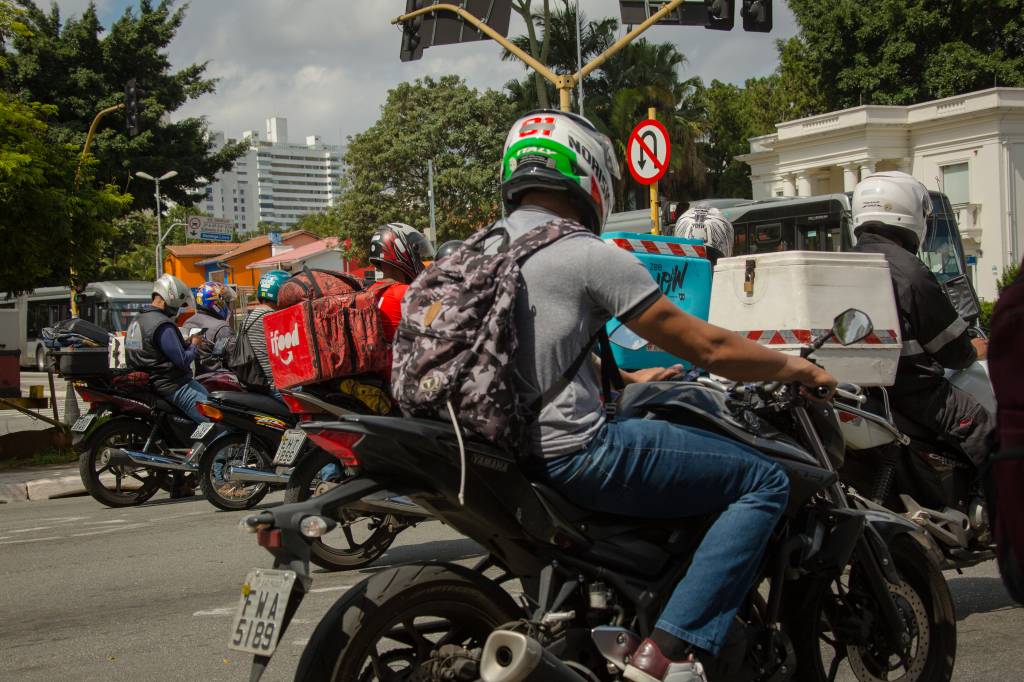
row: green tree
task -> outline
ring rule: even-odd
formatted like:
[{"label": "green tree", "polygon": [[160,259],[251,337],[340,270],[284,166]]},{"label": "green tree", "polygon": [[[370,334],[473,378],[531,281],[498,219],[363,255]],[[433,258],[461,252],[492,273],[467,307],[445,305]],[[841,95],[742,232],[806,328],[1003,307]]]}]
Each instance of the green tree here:
[{"label": "green tree", "polygon": [[48,118],[56,114],[52,106],[23,103],[0,91],[0,243],[4,244],[3,257],[0,261],[0,291],[23,292],[41,285],[69,281],[69,273],[73,268],[79,273],[81,282],[86,282],[100,258],[103,245],[112,233],[111,220],[120,214],[130,201],[130,196],[120,194],[115,187],[93,188],[93,164],[84,165],[81,184],[76,188],[75,179],[79,158],[76,147],[51,143]]},{"label": "green tree", "polygon": [[433,159],[438,241],[465,236],[500,216],[499,167],[504,140],[515,115],[514,104],[500,93],[490,90],[480,92],[467,86],[461,78],[451,75],[437,79],[425,78],[412,83],[402,83],[389,92],[378,121],[366,131],[349,139],[342,182],[343,194],[336,211],[331,211],[332,221],[336,217],[341,236],[352,238],[352,256],[364,259],[373,230],[383,223],[401,221],[423,229],[429,224],[427,160]]},{"label": "green tree", "polygon": [[[81,147],[96,112],[122,102],[126,82],[133,77],[144,92],[140,135],[128,138],[123,112],[105,117],[90,152],[97,157],[96,178],[127,188],[135,171],[142,170],[155,175],[174,169],[179,177],[160,188],[176,204],[191,205],[195,200],[189,189],[229,168],[243,149],[235,144],[215,152],[207,139],[207,126],[202,118],[187,118],[173,122],[167,116],[189,101],[214,91],[215,81],[205,77],[206,64],[193,64],[173,72],[166,51],[183,22],[187,5],[174,10],[174,0],[140,0],[136,9],[128,8],[107,31],[100,23],[94,3],[90,3],[80,17],[62,18],[55,3],[47,13],[30,0],[18,0],[26,30],[0,45],[0,54],[10,65],[0,76],[0,87],[26,101],[37,101],[55,105],[57,113],[49,125],[53,142]],[[154,202],[151,191],[133,191],[135,208],[152,207]]]},{"label": "green tree", "polygon": [[780,53],[782,72],[806,72],[805,87],[803,99],[817,106],[815,113],[865,104],[904,105],[1000,85],[1024,87],[1024,0],[878,0],[868,3],[857,0],[788,0],[800,28],[800,36],[786,44]]}]

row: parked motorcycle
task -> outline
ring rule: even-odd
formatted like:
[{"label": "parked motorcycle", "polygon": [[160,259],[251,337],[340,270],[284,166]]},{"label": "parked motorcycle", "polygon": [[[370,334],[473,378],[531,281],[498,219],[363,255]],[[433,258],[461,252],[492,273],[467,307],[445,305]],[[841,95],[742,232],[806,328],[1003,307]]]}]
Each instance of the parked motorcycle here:
[{"label": "parked motorcycle", "polygon": [[[407,498],[384,493],[362,502],[362,509],[344,508],[339,510],[334,520],[340,524],[333,531],[315,539],[311,548],[311,562],[328,570],[352,570],[366,567],[384,554],[401,531],[430,516],[427,512]],[[301,502],[331,490],[352,475],[343,466],[352,455],[343,440],[335,439],[330,449],[319,447],[306,437],[302,429],[292,429],[285,433],[274,460],[274,466],[292,466],[286,489],[285,503]],[[345,395],[314,388],[301,391],[282,390],[283,399],[300,422],[367,413],[365,406]]]},{"label": "parked motorcycle", "polygon": [[[255,569],[246,578],[228,646],[255,654],[251,679],[258,681],[309,586],[310,541],[335,527],[337,510],[386,489],[403,494],[483,546],[489,554],[472,568],[438,562],[383,570],[348,590],[323,617],[302,654],[295,679],[318,680],[535,680],[577,682],[620,679],[630,655],[654,623],[713,518],[650,521],[592,513],[567,502],[557,491],[527,479],[508,452],[458,434],[449,423],[362,415],[300,424],[310,439],[330,451],[345,443],[351,477],[326,494],[247,517],[245,524],[274,557],[274,569]],[[618,405],[622,417],[661,419],[708,429],[752,446],[779,463],[790,476],[789,505],[773,536],[759,575],[762,590],[752,590],[709,677],[716,681],[833,681],[843,663],[859,681],[945,682],[951,679],[956,647],[956,624],[951,597],[922,529],[889,511],[858,508],[839,483],[833,463],[842,461],[844,446],[836,414],[830,405],[806,399],[798,387],[775,383],[722,386],[708,379],[701,382],[663,382],[627,386]],[[843,344],[855,343],[872,331],[867,315],[851,309],[838,318],[833,332]],[[519,603],[502,587],[520,586],[524,594]],[[459,502],[460,479],[464,476],[465,505]]]},{"label": "parked motorcycle", "polygon": [[[195,484],[191,464],[191,435],[198,426],[177,408],[149,388],[146,373],[135,372],[127,374],[99,376],[76,382],[75,391],[91,407],[71,427],[74,448],[80,453],[79,468],[83,484],[93,498],[109,507],[124,507],[142,504],[163,488],[176,493],[193,491]],[[209,391],[240,389],[237,379],[229,372],[217,372],[196,377]]]},{"label": "parked motorcycle", "polygon": [[[941,551],[943,569],[962,569],[989,560],[995,555],[983,493],[975,484],[976,472],[974,465],[951,444],[938,440],[935,434],[893,411],[884,389],[876,388],[863,391],[858,386],[846,386],[840,392],[836,405],[849,451],[846,464],[841,471],[841,479],[868,498],[872,504],[898,513],[926,530]],[[951,375],[950,380],[960,388],[969,392],[983,405],[994,404],[994,398],[984,365],[976,362],[973,367]]]}]

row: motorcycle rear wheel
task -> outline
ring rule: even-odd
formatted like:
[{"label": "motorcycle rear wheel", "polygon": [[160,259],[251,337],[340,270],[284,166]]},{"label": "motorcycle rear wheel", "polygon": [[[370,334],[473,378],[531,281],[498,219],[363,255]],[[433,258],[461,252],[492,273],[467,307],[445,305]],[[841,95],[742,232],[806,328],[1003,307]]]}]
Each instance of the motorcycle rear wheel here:
[{"label": "motorcycle rear wheel", "polygon": [[[369,515],[357,516],[341,509],[341,518],[337,519],[340,527],[328,534],[330,544],[322,538],[316,538],[311,545],[311,562],[329,571],[356,570],[370,565],[386,552],[397,536],[395,519],[388,515]],[[324,490],[325,486],[320,479],[321,471],[330,464],[337,464],[338,460],[320,448],[316,448],[304,454],[291,474],[286,488],[285,503],[290,504],[307,500]]]},{"label": "motorcycle rear wheel", "polygon": [[499,585],[466,568],[451,565],[413,564],[383,571],[365,580],[346,592],[323,617],[303,651],[295,677],[306,682],[384,682],[401,679],[433,679],[417,676],[415,671],[431,661],[431,654],[441,643],[462,646],[468,649],[481,648],[492,630],[501,625],[522,618],[525,614]]},{"label": "motorcycle rear wheel", "polygon": [[[88,447],[79,455],[79,470],[84,487],[94,499],[108,507],[117,508],[136,506],[148,501],[161,487],[163,474],[141,467],[113,466],[108,463],[107,448],[125,448],[141,450],[146,442],[152,427],[142,422],[125,418],[115,418],[98,427],[89,440]],[[113,477],[113,487],[107,488],[108,479],[102,478],[106,473]]]},{"label": "motorcycle rear wheel", "polygon": [[230,434],[213,443],[207,451],[203,453],[199,468],[199,483],[204,496],[213,506],[225,511],[235,511],[249,509],[258,504],[270,490],[270,484],[263,482],[256,483],[225,480],[222,474],[230,466],[252,466],[260,471],[272,470],[272,457],[260,440],[251,437],[247,449],[245,434]]},{"label": "motorcycle rear wheel", "polygon": [[790,633],[797,656],[797,670],[794,679],[800,682],[825,682],[836,679],[835,672],[844,662],[859,682],[947,682],[952,679],[956,648],[956,620],[951,596],[942,574],[919,545],[911,537],[898,537],[889,547],[896,568],[902,579],[899,585],[890,585],[890,589],[911,633],[911,655],[908,665],[902,666],[881,637],[880,616],[876,614],[867,643],[843,642],[847,637],[835,631],[842,628],[841,615],[854,599],[852,590],[843,585],[849,574],[840,581],[812,580],[790,586],[791,593],[803,593],[804,597],[794,605],[787,620]]}]

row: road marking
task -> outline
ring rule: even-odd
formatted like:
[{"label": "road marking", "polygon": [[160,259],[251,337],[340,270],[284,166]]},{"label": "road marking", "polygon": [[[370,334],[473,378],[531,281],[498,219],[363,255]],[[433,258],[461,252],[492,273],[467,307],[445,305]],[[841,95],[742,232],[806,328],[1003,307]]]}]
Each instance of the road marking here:
[{"label": "road marking", "polygon": [[0,545],[5,545],[20,544],[42,542],[46,541],[62,539],[61,537],[57,536],[53,536],[51,537],[37,538],[13,540],[9,540],[0,542]]},{"label": "road marking", "polygon": [[202,610],[192,613],[193,617],[206,616],[212,616],[216,617],[223,616],[232,616],[237,610],[237,604],[229,607],[216,608],[207,610]]},{"label": "road marking", "polygon": [[128,523],[128,521],[124,519],[114,519],[116,520],[97,521],[85,522],[81,525],[85,526],[104,525],[117,524],[121,524]]},{"label": "road marking", "polygon": [[160,522],[170,520],[191,516],[210,513],[210,509],[205,509],[203,510],[195,511],[163,516],[156,518],[150,520],[150,523]]},{"label": "road marking", "polygon": [[98,530],[72,534],[70,537],[82,537],[100,535],[125,530],[141,528],[147,525],[146,523],[134,523],[136,524],[131,524]]},{"label": "road marking", "polygon": [[306,646],[309,642],[309,638],[304,638],[306,639],[301,639],[294,640],[290,643],[295,646]]},{"label": "road marking", "polygon": [[40,526],[36,527],[32,527],[23,529],[7,531],[10,533],[13,534],[27,533],[36,531],[47,530],[54,528],[54,526]]},{"label": "road marking", "polygon": [[338,586],[319,588],[309,590],[310,593],[324,593],[329,592],[344,591],[349,589],[353,586],[349,585],[342,585]]}]

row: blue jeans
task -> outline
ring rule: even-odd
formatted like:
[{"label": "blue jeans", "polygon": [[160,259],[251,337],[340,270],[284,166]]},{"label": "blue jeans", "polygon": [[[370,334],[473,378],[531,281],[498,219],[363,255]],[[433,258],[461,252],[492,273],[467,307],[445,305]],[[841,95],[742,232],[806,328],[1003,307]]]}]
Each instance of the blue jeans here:
[{"label": "blue jeans", "polygon": [[208,397],[208,391],[200,383],[193,379],[176,390],[169,400],[172,403],[184,412],[192,419],[196,422],[200,423],[208,421],[196,408],[197,403],[205,401]]},{"label": "blue jeans", "polygon": [[780,466],[750,448],[722,436],[694,428],[650,420],[627,420],[607,423],[582,452],[546,460],[547,477],[570,501],[585,508],[600,512],[658,520],[718,514],[696,552],[689,570],[674,590],[655,627],[717,656],[738,609],[755,581],[768,540],[785,507],[789,489],[788,478]]}]

